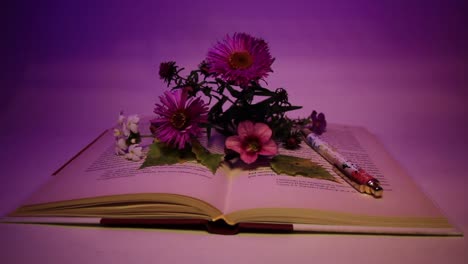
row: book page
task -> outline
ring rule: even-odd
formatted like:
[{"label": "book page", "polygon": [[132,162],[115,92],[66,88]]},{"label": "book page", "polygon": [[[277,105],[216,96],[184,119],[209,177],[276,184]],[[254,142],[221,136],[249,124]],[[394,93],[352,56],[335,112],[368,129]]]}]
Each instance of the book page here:
[{"label": "book page", "polygon": [[[25,204],[35,204],[94,197],[124,194],[153,193],[166,193],[190,196],[204,201],[219,209],[223,210],[226,189],[228,185],[222,170],[218,170],[216,175],[200,164],[193,162],[188,162],[181,164],[150,167],[139,169],[143,161],[135,162],[127,160],[123,157],[114,154],[115,142],[111,130],[104,134],[93,144],[65,167],[29,199]],[[151,141],[144,144],[149,145]]]},{"label": "book page", "polygon": [[225,214],[242,210],[260,208],[300,208],[349,213],[359,215],[391,216],[439,217],[440,213],[435,207],[415,185],[411,179],[389,155],[375,137],[363,128],[359,127],[336,125],[330,125],[327,131],[320,137],[351,161],[364,168],[381,182],[384,189],[383,197],[378,199],[366,194],[361,194],[339,177],[337,172],[331,165],[308,146],[304,144],[299,151],[280,151],[284,154],[307,157],[320,164],[332,173],[339,182],[335,182],[298,176],[278,175],[266,167],[256,170],[246,170],[234,177],[230,187]]}]

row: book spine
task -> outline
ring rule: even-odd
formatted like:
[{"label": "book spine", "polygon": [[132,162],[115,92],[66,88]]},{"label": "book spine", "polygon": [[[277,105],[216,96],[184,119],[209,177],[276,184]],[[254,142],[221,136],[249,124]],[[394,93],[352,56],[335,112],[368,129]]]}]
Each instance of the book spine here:
[{"label": "book spine", "polygon": [[292,224],[280,224],[258,223],[241,223],[234,225],[230,225],[222,220],[215,221],[211,221],[200,219],[129,219],[107,218],[103,218],[100,222],[101,226],[114,227],[128,227],[151,228],[183,229],[190,230],[205,230],[212,234],[233,235],[243,232],[266,233],[290,233],[294,231]]}]

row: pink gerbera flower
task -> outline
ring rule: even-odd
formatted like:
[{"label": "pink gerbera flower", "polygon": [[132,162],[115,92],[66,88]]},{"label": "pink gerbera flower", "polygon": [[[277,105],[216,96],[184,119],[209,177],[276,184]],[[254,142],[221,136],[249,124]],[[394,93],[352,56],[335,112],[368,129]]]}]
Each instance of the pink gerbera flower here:
[{"label": "pink gerbera flower", "polygon": [[252,81],[257,81],[268,76],[268,72],[272,72],[271,66],[275,59],[271,57],[267,43],[262,39],[253,37],[244,33],[235,33],[232,37],[226,36],[223,42],[218,42],[208,53],[206,60],[208,64],[210,73],[216,76],[220,76],[227,81],[232,82],[236,85],[246,86]]},{"label": "pink gerbera flower", "polygon": [[250,164],[256,161],[259,155],[263,155],[267,156],[276,155],[278,151],[277,144],[271,139],[272,131],[266,124],[262,123],[254,123],[250,121],[244,121],[239,124],[237,129],[238,131],[238,135],[228,137],[225,142],[226,148],[233,150],[239,153],[241,158],[245,163]]},{"label": "pink gerbera flower", "polygon": [[189,142],[191,138],[198,137],[201,132],[200,123],[207,123],[207,118],[208,106],[199,98],[187,99],[187,93],[181,89],[178,89],[173,91],[166,91],[160,98],[161,104],[157,104],[153,112],[159,115],[159,117],[152,120],[151,123],[155,128],[153,132],[160,141],[176,146],[180,149],[184,148],[187,142]]}]

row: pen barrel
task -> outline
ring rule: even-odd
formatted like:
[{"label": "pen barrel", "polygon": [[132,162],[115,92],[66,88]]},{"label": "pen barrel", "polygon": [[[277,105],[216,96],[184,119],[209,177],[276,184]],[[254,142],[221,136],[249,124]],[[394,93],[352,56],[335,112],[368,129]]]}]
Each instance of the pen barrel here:
[{"label": "pen barrel", "polygon": [[343,173],[345,177],[344,179],[357,190],[362,193],[367,193],[372,195],[378,197],[382,196],[383,190],[378,180],[368,173],[363,169],[348,160],[316,135],[311,133],[306,136],[306,140],[309,145],[319,154]]}]

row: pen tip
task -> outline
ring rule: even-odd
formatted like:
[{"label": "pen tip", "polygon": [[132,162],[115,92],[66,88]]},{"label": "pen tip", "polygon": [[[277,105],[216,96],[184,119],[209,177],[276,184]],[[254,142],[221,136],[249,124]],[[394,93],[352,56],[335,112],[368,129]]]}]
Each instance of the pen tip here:
[{"label": "pen tip", "polygon": [[379,180],[372,180],[367,183],[367,184],[370,190],[370,195],[371,193],[374,197],[378,198],[382,197],[383,193],[383,189],[378,181]]}]

